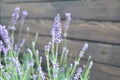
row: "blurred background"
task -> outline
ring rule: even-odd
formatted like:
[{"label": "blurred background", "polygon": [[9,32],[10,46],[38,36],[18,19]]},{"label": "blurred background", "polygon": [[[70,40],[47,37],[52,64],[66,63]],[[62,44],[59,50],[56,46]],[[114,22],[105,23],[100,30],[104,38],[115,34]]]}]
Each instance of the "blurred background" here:
[{"label": "blurred background", "polygon": [[[15,7],[20,7],[22,12],[24,10],[28,11],[28,15],[26,19],[24,24],[22,36],[26,38],[26,28],[30,27],[29,34],[30,32],[28,41],[29,43],[34,40],[35,34],[39,32],[39,35],[38,40],[36,45],[39,50],[40,50],[40,54],[43,55],[44,49],[44,45],[51,41],[51,35],[50,35],[53,23],[53,20],[55,16],[59,13],[62,18],[62,25],[64,28],[65,14],[66,12],[70,12],[72,16],[72,20],[68,31],[68,36],[67,40],[68,40],[67,45],[71,55],[70,57],[71,63],[75,57],[78,56],[79,52],[82,48],[84,42],[88,42],[89,46],[89,47],[85,56],[82,60],[83,63],[87,61],[88,56],[91,55],[94,63],[93,67],[91,71],[91,80],[120,80],[120,0],[0,0],[0,24],[8,26],[11,25],[11,15],[14,10]],[[20,27],[20,20],[19,20],[17,25],[16,26],[17,30],[15,32],[15,37],[17,40],[18,31]]]}]

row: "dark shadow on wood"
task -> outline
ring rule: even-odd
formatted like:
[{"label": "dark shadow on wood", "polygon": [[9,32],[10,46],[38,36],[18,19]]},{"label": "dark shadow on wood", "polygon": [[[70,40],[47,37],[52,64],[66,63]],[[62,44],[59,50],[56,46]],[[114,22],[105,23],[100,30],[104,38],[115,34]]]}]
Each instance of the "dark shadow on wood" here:
[{"label": "dark shadow on wood", "polygon": [[[92,19],[78,18],[72,18],[72,20],[79,20],[88,21],[89,23],[89,21],[102,22],[115,22],[113,23],[117,22],[116,23],[120,22],[120,20],[115,20],[105,19],[107,20],[103,19]],[[27,17],[26,20],[53,20],[55,18],[51,17]],[[11,19],[11,17],[5,16],[7,17],[3,16],[5,17],[1,16],[0,17],[2,19]],[[66,18],[61,18],[61,20],[66,20]]]}]

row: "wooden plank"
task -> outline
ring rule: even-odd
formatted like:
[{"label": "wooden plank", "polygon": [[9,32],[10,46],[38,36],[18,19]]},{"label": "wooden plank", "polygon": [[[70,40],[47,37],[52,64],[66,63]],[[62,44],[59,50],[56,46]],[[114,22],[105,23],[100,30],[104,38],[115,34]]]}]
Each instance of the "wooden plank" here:
[{"label": "wooden plank", "polygon": [[120,68],[117,68],[113,67],[100,64],[95,63],[93,66],[92,70],[91,71],[91,80],[119,80],[120,78]]},{"label": "wooden plank", "polygon": [[[120,46],[105,45],[103,44],[89,43],[89,47],[87,51],[87,53],[86,53],[84,58],[87,59],[88,55],[91,55],[92,57],[93,62],[94,60],[94,65],[91,71],[91,79],[94,80],[112,80],[116,79],[114,80],[119,80],[120,76],[120,60],[119,56],[120,58],[119,52]],[[71,53],[73,54],[71,58],[70,57],[71,61],[69,62],[73,62],[76,56],[78,56],[79,52],[79,49],[80,51],[83,45],[83,42],[80,42],[79,40],[79,42],[68,40],[68,48],[70,52],[69,54]],[[40,51],[40,55],[44,56],[44,45],[46,45],[50,40],[51,42],[51,38],[49,37],[45,37],[39,36],[36,44],[36,49],[37,47]],[[33,35],[29,35],[29,41],[28,39],[29,45],[31,41],[33,41],[35,36]],[[85,64],[87,62],[82,60],[81,64]],[[23,37],[26,37],[26,34],[23,33]],[[45,58],[43,58],[43,63],[45,62]],[[17,36],[15,36],[16,40],[17,38]],[[43,64],[44,66],[46,65],[44,64]],[[17,35],[17,33],[15,34]],[[61,44],[60,46],[62,46]],[[61,50],[61,47],[60,48]]]},{"label": "wooden plank", "polygon": [[23,2],[21,3],[26,2],[47,2],[60,1],[78,1],[76,0],[3,0],[3,2],[10,3],[16,3]]},{"label": "wooden plank", "polygon": [[71,12],[73,20],[74,19],[83,19],[92,20],[90,19],[95,20],[110,20],[114,21],[118,20],[119,22],[120,18],[120,14],[119,16],[120,12],[119,9],[120,1],[118,0],[98,0],[94,1],[94,0],[92,1],[69,1],[63,2],[65,1],[57,2],[48,2],[44,3],[43,1],[43,3],[39,2],[31,3],[14,3],[12,4],[8,3],[4,3],[4,5],[2,5],[2,16],[5,17],[10,17],[11,14],[15,7],[19,6],[23,10],[27,10],[29,14],[28,17],[31,18],[44,18],[44,19],[48,18],[52,18],[58,13],[60,13],[64,19],[64,16],[65,12]]},{"label": "wooden plank", "polygon": [[[106,22],[102,22],[88,21],[72,20],[72,23],[71,21],[70,27],[68,31],[68,37],[69,39],[80,40],[84,40],[94,42],[98,42],[107,44],[120,45],[120,34],[119,36],[120,30],[120,23]],[[30,32],[35,34],[36,33],[38,32],[39,33],[42,35],[50,36],[51,31],[53,23],[53,20],[27,20],[26,19],[25,24],[23,28],[24,33],[25,32],[27,27],[31,28],[30,29]],[[2,19],[2,22],[4,26],[5,24],[7,27],[10,22],[10,20],[6,19]],[[20,20],[16,26],[19,31],[20,26]],[[64,20],[62,23],[62,26],[64,26]]]}]

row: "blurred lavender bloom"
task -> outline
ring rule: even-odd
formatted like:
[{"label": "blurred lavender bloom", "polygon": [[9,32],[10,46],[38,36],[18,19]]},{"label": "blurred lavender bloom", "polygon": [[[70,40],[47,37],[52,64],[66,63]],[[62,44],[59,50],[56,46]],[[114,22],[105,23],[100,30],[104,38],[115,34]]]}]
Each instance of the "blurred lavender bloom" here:
[{"label": "blurred lavender bloom", "polygon": [[2,40],[0,40],[0,52],[1,52],[4,45],[3,44]]},{"label": "blurred lavender bloom", "polygon": [[39,75],[35,74],[33,76],[33,80],[37,80],[38,76]]},{"label": "blurred lavender bloom", "polygon": [[39,67],[38,69],[39,73],[41,76],[42,80],[45,80],[45,75],[43,71],[42,72],[42,67]]},{"label": "blurred lavender bloom", "polygon": [[23,11],[22,14],[21,24],[24,24],[24,21],[26,17],[28,14],[28,12],[27,11]]},{"label": "blurred lavender bloom", "polygon": [[78,61],[74,61],[75,66],[76,65],[79,65],[79,62]]},{"label": "blurred lavender bloom", "polygon": [[84,45],[82,49],[82,51],[86,51],[88,48],[88,43],[84,43]]},{"label": "blurred lavender bloom", "polygon": [[6,49],[3,45],[2,50],[4,54],[4,56],[6,56],[9,50],[7,47]]},{"label": "blurred lavender bloom", "polygon": [[16,24],[19,17],[20,7],[16,7],[15,10],[12,15],[12,23],[15,24]]},{"label": "blurred lavender bloom", "polygon": [[55,78],[59,77],[58,76],[59,64],[60,63],[52,63],[53,65],[53,77]]},{"label": "blurred lavender bloom", "polygon": [[14,31],[16,30],[16,27],[14,26],[8,26],[8,29]]},{"label": "blurred lavender bloom", "polygon": [[82,72],[82,68],[79,68],[77,71],[77,72],[74,77],[74,80],[79,80],[79,78]]},{"label": "blurred lavender bloom", "polygon": [[23,47],[25,44],[26,40],[27,39],[23,38],[20,44],[20,47]]},{"label": "blurred lavender bloom", "polygon": [[27,50],[30,54],[31,58],[33,55],[32,50],[29,48]]},{"label": "blurred lavender bloom", "polygon": [[26,64],[27,68],[33,67],[34,65],[34,61],[35,60],[31,59],[30,63],[27,59]]},{"label": "blurred lavender bloom", "polygon": [[72,69],[73,68],[73,64],[71,63],[70,65],[70,69]]},{"label": "blurred lavender bloom", "polygon": [[62,39],[62,34],[61,23],[61,19],[59,14],[57,14],[57,15],[54,19],[53,27],[51,33],[53,40],[54,43],[61,43]]},{"label": "blurred lavender bloom", "polygon": [[88,48],[88,43],[84,43],[84,45],[82,49],[82,51],[80,51],[79,56],[81,58],[84,56],[85,52]]},{"label": "blurred lavender bloom", "polygon": [[[6,78],[10,80],[11,78],[10,74],[6,73],[8,72],[3,72],[3,76],[8,77]],[[0,80],[1,80],[1,79],[0,78]]]},{"label": "blurred lavender bloom", "polygon": [[51,45],[53,43],[49,42],[48,45],[45,45],[45,51],[50,51]]},{"label": "blurred lavender bloom", "polygon": [[70,24],[71,18],[71,13],[67,13],[65,14],[66,16],[66,20],[65,25],[65,29],[68,29]]},{"label": "blurred lavender bloom", "polygon": [[93,61],[90,61],[89,65],[89,69],[91,69],[93,65]]},{"label": "blurred lavender bloom", "polygon": [[8,32],[5,26],[0,25],[0,37],[3,42],[5,46],[9,46],[10,44],[10,38],[8,36]]}]

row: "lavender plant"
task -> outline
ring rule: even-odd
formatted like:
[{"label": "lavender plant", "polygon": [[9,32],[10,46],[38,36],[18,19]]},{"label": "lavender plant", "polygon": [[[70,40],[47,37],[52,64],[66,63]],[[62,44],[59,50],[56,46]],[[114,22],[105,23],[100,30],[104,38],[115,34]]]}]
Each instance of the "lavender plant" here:
[{"label": "lavender plant", "polygon": [[[12,15],[12,26],[9,28],[12,30],[12,34],[10,34],[9,36],[8,31],[5,26],[0,25],[0,67],[0,80],[90,80],[90,71],[92,67],[93,63],[92,59],[91,61],[91,56],[89,56],[87,64],[86,63],[85,67],[80,67],[79,63],[80,63],[81,58],[85,56],[84,55],[88,47],[88,43],[86,41],[82,49],[79,54],[79,55],[74,62],[69,64],[68,59],[69,50],[67,48],[67,31],[69,27],[71,19],[71,15],[70,13],[66,13],[66,19],[67,17],[64,28],[62,31],[61,24],[61,19],[59,14],[54,18],[53,29],[52,27],[51,34],[52,39],[46,46],[45,44],[44,52],[45,52],[47,71],[44,71],[42,65],[42,58],[39,53],[39,50],[35,48],[36,42],[39,35],[37,32],[34,40],[32,43],[31,47],[24,47],[25,45],[26,40],[27,39],[21,37],[22,30],[24,23],[24,21],[28,13],[25,11],[22,12],[21,25],[18,41],[17,43],[14,43],[14,32],[16,29],[15,24],[16,24],[19,17],[20,8],[18,7],[17,7]],[[62,51],[59,50],[59,43],[60,45],[63,41],[64,45]],[[28,38],[29,30],[29,28],[27,28],[27,33],[26,38]],[[21,60],[21,55],[23,56]],[[22,40],[20,39],[22,38]],[[21,54],[22,53],[24,54]]]}]

